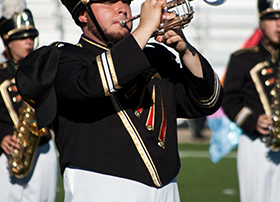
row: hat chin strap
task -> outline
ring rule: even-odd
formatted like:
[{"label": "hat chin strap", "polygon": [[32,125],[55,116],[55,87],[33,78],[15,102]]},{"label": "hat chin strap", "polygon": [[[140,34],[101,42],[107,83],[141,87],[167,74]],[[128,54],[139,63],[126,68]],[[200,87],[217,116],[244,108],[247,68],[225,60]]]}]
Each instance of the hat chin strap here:
[{"label": "hat chin strap", "polygon": [[91,19],[95,25],[98,31],[104,40],[106,44],[110,47],[112,47],[114,45],[113,42],[109,41],[108,39],[102,30],[98,22],[97,21],[95,16],[93,12],[92,11],[90,4],[89,3],[86,5],[86,9]]}]

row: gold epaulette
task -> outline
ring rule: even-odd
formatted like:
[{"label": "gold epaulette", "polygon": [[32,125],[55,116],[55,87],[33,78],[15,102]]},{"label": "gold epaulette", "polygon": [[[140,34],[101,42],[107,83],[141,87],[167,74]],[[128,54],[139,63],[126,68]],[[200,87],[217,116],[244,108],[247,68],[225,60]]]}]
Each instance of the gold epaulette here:
[{"label": "gold epaulette", "polygon": [[258,46],[254,46],[250,48],[247,48],[241,49],[235,52],[234,53],[235,56],[237,56],[244,53],[253,52],[251,53],[258,52],[259,51],[259,47]]},{"label": "gold epaulette", "polygon": [[63,47],[64,46],[71,46],[69,45],[73,46],[77,46],[82,48],[82,45],[78,43],[78,44],[75,45],[70,43],[63,42],[57,41],[58,42],[54,42],[49,45],[50,46],[55,46],[59,48]]},{"label": "gold epaulette", "polygon": [[7,62],[3,62],[1,63],[0,64],[0,69],[6,69],[8,67],[8,63]]}]

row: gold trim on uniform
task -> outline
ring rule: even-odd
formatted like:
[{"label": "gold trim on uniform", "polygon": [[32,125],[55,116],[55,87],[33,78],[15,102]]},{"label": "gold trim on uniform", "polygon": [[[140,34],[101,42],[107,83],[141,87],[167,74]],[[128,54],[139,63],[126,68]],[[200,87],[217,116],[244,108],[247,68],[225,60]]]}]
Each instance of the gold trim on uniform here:
[{"label": "gold trim on uniform", "polygon": [[221,85],[219,80],[218,77],[214,71],[214,91],[210,98],[209,99],[201,100],[195,97],[192,93],[190,88],[189,87],[189,91],[191,95],[191,97],[195,103],[199,106],[203,108],[210,108],[214,106],[218,100],[219,94],[220,96]]},{"label": "gold trim on uniform", "polygon": [[106,55],[110,71],[112,80],[113,80],[114,88],[117,89],[121,89],[121,87],[119,86],[117,77],[116,72],[115,70],[113,61],[110,50],[108,50],[107,52],[106,50]]},{"label": "gold trim on uniform", "polygon": [[98,68],[102,82],[103,87],[104,89],[105,95],[109,96],[116,92],[122,88],[118,85],[118,81],[116,73],[114,66],[112,57],[110,51],[110,50],[107,51],[102,53],[96,57]]},{"label": "gold trim on uniform", "polygon": [[250,110],[248,107],[243,107],[237,115],[234,120],[235,123],[240,127],[241,127],[249,115],[252,114],[251,108]]},{"label": "gold trim on uniform", "polygon": [[7,62],[2,62],[4,63],[0,63],[0,69],[6,69],[8,66]]},{"label": "gold trim on uniform", "polygon": [[73,14],[73,12],[76,8],[82,1],[83,0],[80,0],[73,9],[72,8],[71,14]]},{"label": "gold trim on uniform", "polygon": [[244,53],[249,52],[258,52],[259,51],[259,47],[257,46],[253,46],[253,47],[241,49],[235,52],[234,55],[237,56]]},{"label": "gold trim on uniform", "polygon": [[12,101],[7,90],[7,89],[10,85],[15,83],[15,79],[11,79],[13,80],[5,80],[0,86],[0,91],[4,102],[12,120],[16,128],[19,124],[19,118],[16,112],[16,111],[13,106]]},{"label": "gold trim on uniform", "polygon": [[109,88],[107,84],[105,73],[103,69],[102,60],[101,62],[101,57],[99,54],[96,58],[97,63],[99,72],[101,78],[101,82],[103,87],[105,96],[108,96],[113,95],[109,92]]},{"label": "gold trim on uniform", "polygon": [[151,80],[152,79],[157,78],[161,80],[162,78],[160,74],[156,71],[157,70],[153,68],[149,68],[147,69],[142,73],[142,77],[147,81]]},{"label": "gold trim on uniform", "polygon": [[155,85],[153,85],[152,98],[152,105],[149,110],[148,116],[146,122],[146,124],[145,125],[148,131],[154,131],[155,114],[155,101],[156,103],[155,99],[156,95],[155,97]]},{"label": "gold trim on uniform", "polygon": [[160,180],[157,170],[151,157],[139,133],[132,122],[125,110],[123,110],[119,102],[116,97],[112,94],[111,99],[113,104],[117,112],[117,113],[124,125],[135,145],[135,146],[143,161],[150,174],[151,177],[154,183],[157,187],[161,187],[163,186]]},{"label": "gold trim on uniform", "polygon": [[83,48],[82,44],[78,43],[78,44],[75,45],[79,47],[82,48]]},{"label": "gold trim on uniform", "polygon": [[267,9],[263,11],[260,13],[259,12],[259,17],[261,17],[266,14],[274,12],[275,13],[277,14],[274,14],[278,16],[277,18],[279,18],[279,13],[278,15],[277,12],[280,12],[280,10],[276,10],[273,8],[267,8]]},{"label": "gold trim on uniform", "polygon": [[91,44],[100,48],[104,49],[105,50],[109,50],[109,49],[92,41],[89,40],[83,37],[81,37],[82,39]]},{"label": "gold trim on uniform", "polygon": [[22,26],[21,28],[17,28],[10,30],[7,34],[8,38],[9,37],[15,33],[19,32],[20,31],[32,29],[35,29],[33,25],[29,25],[31,26]]},{"label": "gold trim on uniform", "polygon": [[[49,46],[55,46],[59,48],[64,47],[66,44],[63,42],[54,42],[48,45]],[[79,43],[74,46],[76,46],[82,48],[83,48],[81,44]],[[75,44],[70,44],[73,45]]]},{"label": "gold trim on uniform", "polygon": [[161,95],[161,99],[162,113],[162,122],[161,122],[159,134],[158,139],[158,145],[164,149],[165,149],[165,142],[166,134],[167,122],[165,109],[163,101],[162,92],[160,87],[159,87]]},{"label": "gold trim on uniform", "polygon": [[[115,70],[111,54],[109,49],[105,47],[87,39],[83,37],[81,37],[83,40],[97,47],[98,47],[107,51],[106,54],[106,61],[102,60],[102,57],[105,57],[100,55],[104,54],[102,52],[102,54],[97,56],[96,59],[97,64],[99,72],[101,78],[101,82],[103,87],[105,96],[111,96],[114,91],[114,89],[118,89],[122,88],[118,85],[118,81]],[[113,88],[111,92],[110,91],[109,83],[110,85],[111,83],[106,77],[106,70],[107,70],[108,74],[107,76],[109,76],[112,78]],[[108,70],[106,69],[104,69],[103,61],[104,63],[104,64],[108,65],[110,73],[109,74]],[[77,6],[79,4],[78,2]]]},{"label": "gold trim on uniform", "polygon": [[264,67],[269,67],[269,63],[268,61],[264,61],[264,62],[259,63],[254,67],[250,70],[250,74],[260,98],[262,104],[266,115],[271,115],[270,103],[266,95],[265,90],[260,79],[258,75],[258,72],[260,72],[260,70],[266,68]]}]

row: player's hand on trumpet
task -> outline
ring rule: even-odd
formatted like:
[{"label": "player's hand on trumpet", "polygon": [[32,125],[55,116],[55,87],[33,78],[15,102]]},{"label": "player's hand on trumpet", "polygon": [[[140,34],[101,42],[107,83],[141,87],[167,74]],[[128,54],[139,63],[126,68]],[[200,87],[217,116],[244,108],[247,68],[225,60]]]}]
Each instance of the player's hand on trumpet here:
[{"label": "player's hand on trumpet", "polygon": [[[161,42],[172,48],[178,52],[180,56],[181,60],[184,64],[192,73],[198,77],[203,77],[203,73],[201,64],[198,55],[193,47],[189,44],[182,31],[180,27],[176,28],[174,28],[169,30],[162,35],[156,35],[155,40],[161,43]],[[164,20],[168,20],[170,24],[174,20],[179,17],[173,12],[167,12],[162,15],[162,19]]]},{"label": "player's hand on trumpet", "polygon": [[[155,40],[161,43],[161,42],[174,49],[181,55],[182,54],[187,50],[187,43],[188,43],[180,27],[178,27],[169,30],[162,35],[159,35],[155,36]],[[175,13],[177,12],[167,12],[162,15],[162,19],[164,22],[169,21],[167,22],[171,24],[173,20],[174,21],[178,20],[179,16]]]},{"label": "player's hand on trumpet", "polygon": [[159,27],[162,17],[161,18],[162,13],[162,9],[164,6],[166,2],[166,0],[146,0],[146,1],[142,3],[141,8],[139,27],[144,27],[150,32],[151,36],[153,32]]},{"label": "player's hand on trumpet", "polygon": [[155,30],[158,28],[162,19],[162,10],[166,2],[166,0],[146,0],[146,1],[142,3],[141,7],[140,20],[138,27],[132,32],[132,34],[138,43],[141,48],[143,49]]}]

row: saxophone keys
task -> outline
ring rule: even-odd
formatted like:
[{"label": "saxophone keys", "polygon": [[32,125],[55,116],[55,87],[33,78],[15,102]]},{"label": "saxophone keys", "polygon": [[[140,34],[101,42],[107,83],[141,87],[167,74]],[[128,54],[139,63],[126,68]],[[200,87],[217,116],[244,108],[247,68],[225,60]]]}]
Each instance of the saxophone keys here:
[{"label": "saxophone keys", "polygon": [[28,113],[26,113],[25,116],[28,120],[30,118],[30,114]]},{"label": "saxophone keys", "polygon": [[20,129],[21,132],[24,132],[25,131],[25,127],[21,126]]},{"label": "saxophone keys", "polygon": [[274,89],[269,93],[274,97],[278,96],[277,95],[276,90]]},{"label": "saxophone keys", "polygon": [[267,80],[266,79],[265,84],[267,86],[269,86],[275,83],[275,78],[271,78]]},{"label": "saxophone keys", "polygon": [[13,162],[12,166],[15,167],[17,167],[17,165],[18,167],[17,162]]},{"label": "saxophone keys", "polygon": [[25,148],[28,147],[29,143],[29,141],[25,140],[22,142],[22,146]]}]

